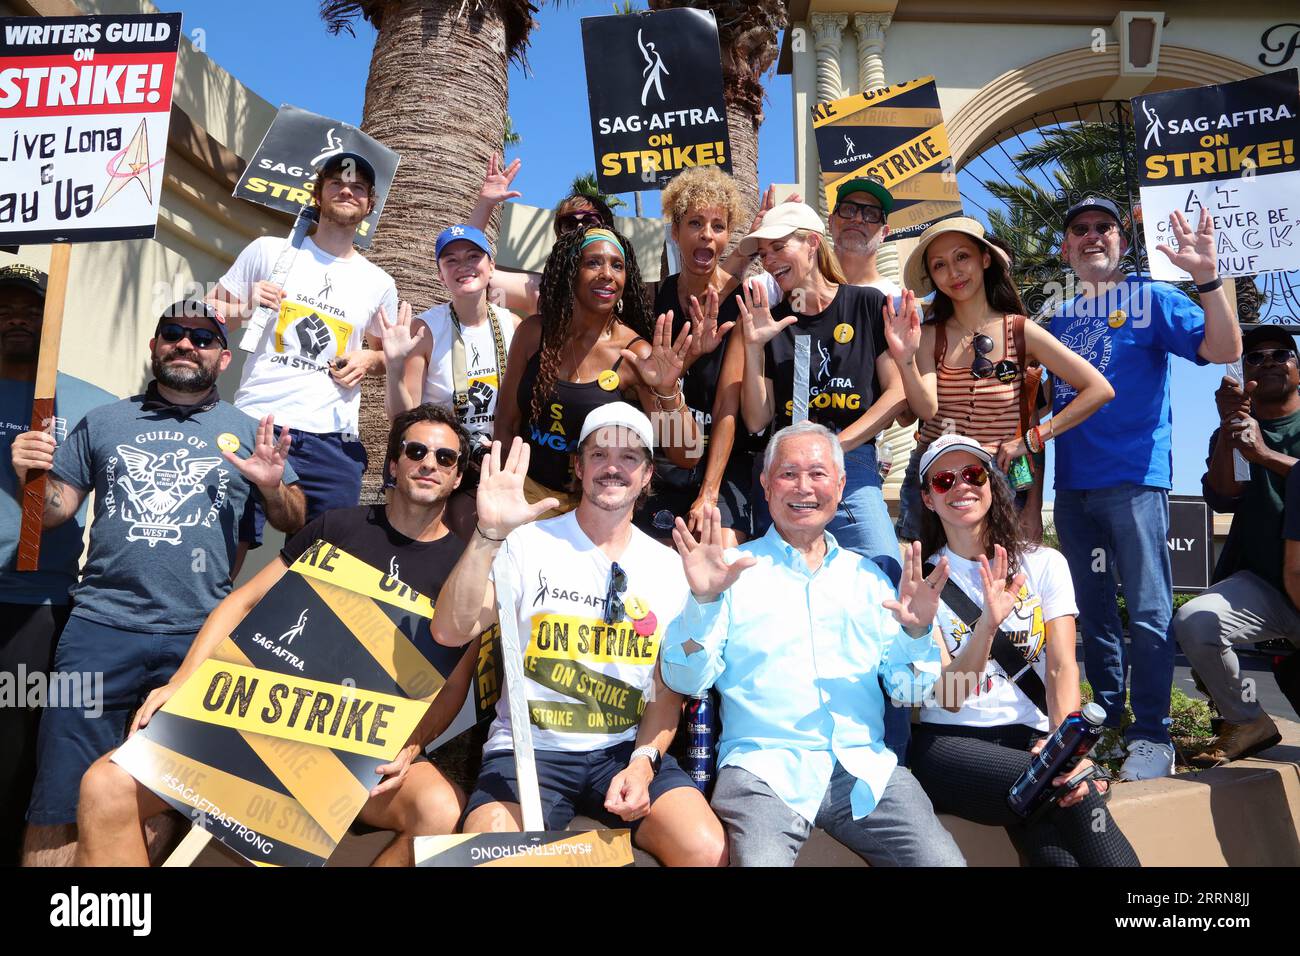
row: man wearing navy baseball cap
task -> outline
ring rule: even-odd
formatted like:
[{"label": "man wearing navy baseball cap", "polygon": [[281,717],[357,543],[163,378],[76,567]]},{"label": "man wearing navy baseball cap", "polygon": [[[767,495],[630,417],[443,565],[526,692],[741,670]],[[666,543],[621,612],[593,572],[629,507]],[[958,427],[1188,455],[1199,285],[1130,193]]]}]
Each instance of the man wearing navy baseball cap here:
[{"label": "man wearing navy baseball cap", "polygon": [[478,463],[492,439],[497,402],[515,329],[521,318],[488,300],[494,269],[492,244],[480,229],[464,223],[446,227],[435,240],[435,255],[441,283],[450,293],[450,300],[431,307],[412,321],[410,306],[403,304],[395,322],[384,330],[383,341],[387,371],[386,410],[390,419],[424,402],[452,406],[471,438],[471,467],[447,506],[447,524],[464,540],[473,535],[475,494],[479,474]]},{"label": "man wearing navy baseball cap", "polygon": [[[1133,722],[1125,731],[1128,754],[1121,773],[1123,779],[1144,779],[1173,773],[1174,753],[1168,730],[1175,647],[1171,632],[1172,578],[1168,547],[1168,501],[1172,470],[1171,355],[1200,365],[1236,361],[1243,345],[1234,310],[1218,277],[1214,229],[1210,215],[1204,209],[1195,228],[1177,211],[1169,218],[1172,246],[1161,242],[1155,251],[1192,276],[1199,292],[1200,306],[1172,285],[1125,272],[1122,258],[1130,248],[1119,208],[1103,196],[1087,196],[1065,212],[1062,256],[1078,281],[1079,293],[1059,307],[1051,321],[1051,332],[1100,371],[1115,390],[1115,398],[1067,433],[1049,423],[1041,433],[1045,440],[1060,430],[1055,466],[1055,524],[1077,591],[1087,677],[1107,715],[1107,726],[1119,727],[1124,717],[1126,677],[1131,670]],[[1066,382],[1054,381],[1053,412],[1062,417],[1075,392]],[[1127,647],[1116,604],[1117,582],[1122,580],[1130,621]]]},{"label": "man wearing navy baseball cap", "polygon": [[[353,245],[357,226],[372,212],[375,202],[375,169],[363,154],[346,150],[326,157],[318,166],[313,190],[320,220],[303,245],[282,287],[269,281],[285,240],[275,236],[261,237],[246,247],[206,299],[223,313],[232,329],[260,305],[276,310],[276,321],[268,321],[253,354],[246,361],[234,405],[256,419],[274,413],[278,428],[288,428],[292,437],[291,457],[306,496],[309,521],[329,509],[355,506],[368,458],[358,435],[361,383],[364,377],[385,371],[381,338],[386,321],[395,320],[399,309],[394,279],[357,252]],[[259,545],[265,513],[255,507],[241,527],[241,540]]]}]

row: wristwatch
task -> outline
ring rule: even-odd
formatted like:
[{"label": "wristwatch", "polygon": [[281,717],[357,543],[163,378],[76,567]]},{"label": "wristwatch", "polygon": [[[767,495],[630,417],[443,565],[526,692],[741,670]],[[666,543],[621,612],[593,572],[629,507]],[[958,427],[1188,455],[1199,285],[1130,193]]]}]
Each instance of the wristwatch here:
[{"label": "wristwatch", "polygon": [[659,750],[655,747],[651,745],[647,745],[635,749],[630,756],[629,761],[629,767],[638,757],[645,757],[650,761],[653,773],[657,775],[661,768],[662,758]]}]

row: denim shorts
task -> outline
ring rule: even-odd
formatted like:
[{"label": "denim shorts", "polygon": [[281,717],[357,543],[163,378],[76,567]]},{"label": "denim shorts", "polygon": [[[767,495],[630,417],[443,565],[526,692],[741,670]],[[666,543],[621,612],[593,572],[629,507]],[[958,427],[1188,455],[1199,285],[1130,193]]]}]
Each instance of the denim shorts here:
[{"label": "denim shorts", "polygon": [[[615,776],[626,768],[635,746],[633,740],[602,749],[584,752],[534,751],[545,828],[549,830],[564,830],[579,812],[609,827],[636,829],[641,820],[629,823],[604,809],[606,793]],[[478,808],[493,802],[518,803],[514,754],[512,750],[498,750],[484,755],[476,786],[467,803],[466,816]],[[648,786],[651,805],[663,794],[681,787],[694,787],[693,782],[672,756],[664,753],[660,769]]]},{"label": "denim shorts", "polygon": [[[360,499],[362,477],[368,464],[368,457],[363,444],[356,440],[345,440],[342,433],[318,434],[291,428],[289,459],[298,475],[298,486],[306,496],[306,520],[311,521],[327,510],[357,506]],[[265,513],[260,494],[252,494],[239,526],[239,541],[251,543],[255,547],[260,545],[265,521]],[[275,431],[277,439],[282,431],[278,426]]]},{"label": "denim shorts", "polygon": [[92,763],[123,742],[131,715],[151,690],[168,683],[195,639],[196,633],[158,634],[120,629],[81,617],[74,611],[63,630],[55,654],[54,673],[62,676],[64,686],[81,687],[80,699],[51,701],[65,706],[47,706],[42,716],[38,738],[36,778],[27,815],[30,824],[48,826],[75,823],[81,778]]}]

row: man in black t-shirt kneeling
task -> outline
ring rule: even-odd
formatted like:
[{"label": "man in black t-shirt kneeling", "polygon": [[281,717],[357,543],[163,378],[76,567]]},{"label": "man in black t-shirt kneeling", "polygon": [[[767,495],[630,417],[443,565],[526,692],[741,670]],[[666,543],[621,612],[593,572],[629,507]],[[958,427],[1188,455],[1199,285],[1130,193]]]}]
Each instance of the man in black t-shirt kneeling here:
[{"label": "man in black t-shirt kneeling", "polygon": [[[171,682],[148,695],[130,730],[146,725],[151,718],[308,548],[323,539],[421,594],[436,598],[465,546],[444,524],[445,502],[460,483],[467,459],[468,439],[452,410],[426,403],[397,416],[390,432],[385,466],[396,483],[388,504],[329,510],[309,523],[287,543],[281,554],[244,585],[227,596],[210,615]],[[380,775],[357,819],[368,826],[397,831],[393,840],[377,857],[373,865],[411,865],[412,836],[453,833],[466,801],[463,792],[422,755],[423,749],[450,725],[463,705],[478,655],[474,640],[402,751],[392,762],[376,769]],[[111,760],[111,752],[90,767],[81,782],[79,866],[148,865],[141,821],[167,809],[166,804]]]}]

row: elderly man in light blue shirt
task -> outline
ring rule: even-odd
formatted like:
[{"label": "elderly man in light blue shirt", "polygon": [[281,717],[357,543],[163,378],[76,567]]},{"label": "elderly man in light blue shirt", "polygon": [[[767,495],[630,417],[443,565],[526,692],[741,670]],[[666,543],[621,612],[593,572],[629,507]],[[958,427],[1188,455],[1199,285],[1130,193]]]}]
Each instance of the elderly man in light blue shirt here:
[{"label": "elderly man in light blue shirt", "polygon": [[[722,698],[718,778],[711,805],[726,827],[733,866],[789,866],[816,825],[874,865],[961,866],[965,861],[917,782],[883,743],[884,696],[879,678],[898,704],[919,703],[932,693],[935,678],[914,665],[941,660],[930,629],[948,571],[945,559],[926,579],[917,544],[907,555],[899,592],[872,562],[840,546],[825,528],[836,512],[845,483],[843,453],[836,437],[822,426],[805,421],[777,432],[766,451],[762,482],[774,521],[766,535],[725,556],[720,543],[720,518],[716,510],[698,542],[679,519],[673,535],[693,594],[667,634],[659,662],[665,683],[680,693],[697,696],[716,686]],[[938,675],[950,680],[955,662]]]}]

